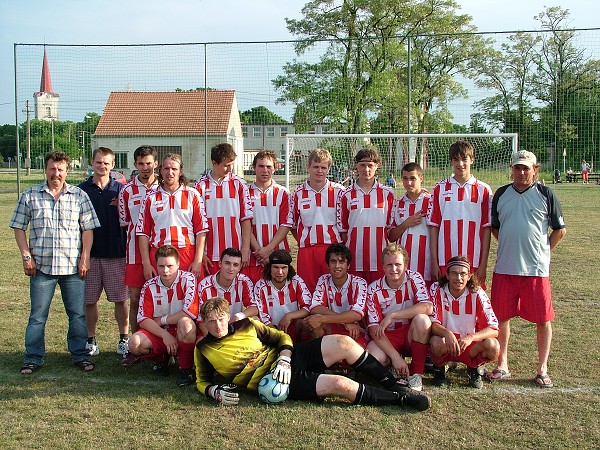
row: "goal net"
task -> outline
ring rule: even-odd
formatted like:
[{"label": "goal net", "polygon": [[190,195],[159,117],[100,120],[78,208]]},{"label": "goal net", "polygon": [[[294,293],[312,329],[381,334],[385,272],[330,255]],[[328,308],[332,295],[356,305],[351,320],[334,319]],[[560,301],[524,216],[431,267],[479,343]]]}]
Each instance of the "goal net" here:
[{"label": "goal net", "polygon": [[475,157],[472,169],[474,176],[491,185],[498,186],[508,182],[511,154],[518,149],[518,135],[514,133],[503,133],[499,134],[287,134],[285,152],[286,184],[290,189],[303,182],[307,176],[308,155],[316,148],[326,149],[332,154],[333,162],[329,176],[331,180],[348,184],[351,178],[354,165],[353,159],[356,153],[365,146],[376,146],[382,157],[382,166],[378,175],[380,181],[384,182],[390,173],[394,175],[400,188],[400,170],[407,162],[416,162],[424,169],[424,186],[432,186],[452,174],[452,166],[449,159],[449,146],[458,140],[465,140],[471,143],[475,150]]}]

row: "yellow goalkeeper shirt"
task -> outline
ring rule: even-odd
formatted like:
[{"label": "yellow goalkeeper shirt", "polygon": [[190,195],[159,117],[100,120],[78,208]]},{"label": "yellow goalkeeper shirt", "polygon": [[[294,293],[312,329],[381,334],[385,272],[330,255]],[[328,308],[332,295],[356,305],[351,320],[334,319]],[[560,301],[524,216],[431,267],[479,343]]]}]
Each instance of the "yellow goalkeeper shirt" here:
[{"label": "yellow goalkeeper shirt", "polygon": [[269,327],[254,319],[247,318],[230,324],[228,334],[220,339],[209,334],[197,344],[195,349],[196,383],[198,391],[207,394],[206,389],[214,383],[215,377],[224,378],[223,382],[234,383],[239,386],[253,390],[257,390],[259,381],[275,364],[280,352],[285,349],[293,350],[293,340],[285,333],[277,329]]}]

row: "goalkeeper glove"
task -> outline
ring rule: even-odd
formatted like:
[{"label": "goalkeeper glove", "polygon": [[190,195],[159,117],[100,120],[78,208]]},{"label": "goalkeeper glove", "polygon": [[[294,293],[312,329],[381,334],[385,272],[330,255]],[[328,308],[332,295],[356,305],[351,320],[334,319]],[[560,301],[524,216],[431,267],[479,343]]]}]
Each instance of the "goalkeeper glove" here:
[{"label": "goalkeeper glove", "polygon": [[277,364],[273,372],[273,378],[281,383],[286,384],[290,384],[291,378],[291,358],[287,356],[279,356],[278,361],[277,359]]},{"label": "goalkeeper glove", "polygon": [[239,395],[236,391],[238,385],[232,384],[223,384],[221,385],[213,385],[208,388],[208,395],[219,402],[225,406],[233,406],[238,404],[239,400]]}]

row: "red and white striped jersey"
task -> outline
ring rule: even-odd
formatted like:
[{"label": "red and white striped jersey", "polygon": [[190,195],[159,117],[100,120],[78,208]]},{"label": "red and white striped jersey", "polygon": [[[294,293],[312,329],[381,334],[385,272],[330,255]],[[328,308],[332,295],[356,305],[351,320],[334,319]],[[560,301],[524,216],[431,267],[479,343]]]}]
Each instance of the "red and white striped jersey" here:
[{"label": "red and white striped jersey", "polygon": [[[393,312],[400,311],[411,307],[420,302],[426,302],[431,303],[424,280],[418,272],[406,270],[403,283],[398,289],[390,288],[384,277],[370,284],[368,288],[367,303],[367,320],[368,326],[375,326],[380,324],[384,317]],[[410,323],[409,319],[401,319],[393,322],[388,328],[388,330],[394,330]]]},{"label": "red and white striped jersey", "polygon": [[451,177],[435,185],[428,209],[427,225],[439,228],[438,247],[438,264],[444,267],[449,259],[455,256],[467,256],[472,263],[473,268],[480,267],[481,245],[483,229],[491,227],[491,217],[492,191],[490,186],[472,177],[462,186],[452,177]]},{"label": "red and white striped jersey", "polygon": [[473,293],[467,288],[459,298],[455,298],[450,292],[447,283],[443,288],[436,282],[430,288],[430,296],[433,302],[434,308],[431,318],[432,322],[440,324],[460,338],[470,333],[474,333],[485,328],[489,327],[493,329],[498,329],[498,321],[491,305],[489,298],[483,289],[479,288]]},{"label": "red and white striped jersey", "polygon": [[195,187],[200,193],[204,201],[207,213],[209,230],[206,241],[205,251],[210,261],[219,261],[221,253],[228,247],[242,249],[242,241],[241,222],[252,219],[253,215],[252,206],[246,183],[244,179],[234,174],[228,174],[220,183],[212,177],[212,170],[195,182]]},{"label": "red and white striped jersey", "polygon": [[230,314],[231,316],[251,306],[258,306],[254,300],[253,285],[250,279],[246,276],[242,274],[238,274],[230,286],[227,288],[222,287],[217,281],[217,277],[219,273],[209,276],[198,282],[197,287],[199,308],[208,300],[214,297],[221,297],[228,301],[230,305]]},{"label": "red and white striped jersey", "polygon": [[[406,229],[397,243],[407,250],[409,257],[409,269],[418,272],[423,276],[425,280],[431,280],[431,261],[429,231],[426,218],[427,217],[423,217],[420,224]],[[396,200],[392,212],[392,228],[399,226],[408,218],[419,212],[426,216],[428,211],[431,195],[428,191],[422,190],[418,198],[414,202],[410,200],[406,194],[401,198]]]},{"label": "red and white striped jersey", "polygon": [[138,324],[146,319],[151,319],[174,314],[182,310],[193,319],[196,319],[198,314],[198,303],[196,299],[196,277],[190,272],[179,270],[176,278],[171,287],[167,288],[162,282],[159,275],[146,282],[141,291],[137,319]]},{"label": "red and white striped jersey", "polygon": [[[269,244],[280,227],[292,228],[290,209],[291,206],[289,190],[273,181],[270,187],[263,191],[254,182],[248,186],[249,195],[252,202],[253,211],[252,226],[252,231],[257,240],[260,247],[263,247]],[[279,244],[278,249],[290,250],[287,237]]]},{"label": "red and white striped jersey", "polygon": [[346,188],[340,196],[337,211],[337,223],[340,233],[348,233],[346,245],[350,250],[353,256],[350,268],[351,271],[382,271],[381,253],[387,245],[387,232],[391,224],[391,217],[394,200],[394,194],[392,189],[376,181],[372,188],[366,193],[355,183]]},{"label": "red and white striped jersey", "polygon": [[314,190],[307,181],[296,187],[292,195],[291,221],[297,230],[298,246],[302,248],[320,244],[329,244],[341,242],[336,220],[336,209],[339,195],[344,188],[341,184],[335,183],[328,180],[324,187],[319,191]]},{"label": "red and white striped jersey", "polygon": [[196,234],[208,231],[208,224],[202,199],[196,189],[181,185],[173,194],[169,194],[161,187],[149,193],[142,205],[138,223],[136,227],[136,235],[144,235],[149,238],[150,246],[156,248],[169,244],[179,248],[189,248],[195,244]]},{"label": "red and white striped jersey", "polygon": [[136,176],[132,181],[127,184],[120,192],[118,200],[119,221],[121,226],[127,228],[127,236],[126,259],[127,264],[142,264],[142,262],[135,230],[139,217],[139,212],[147,194],[158,188],[158,183],[157,179],[148,189]]},{"label": "red and white striped jersey", "polygon": [[282,289],[278,289],[272,282],[264,279],[259,280],[256,284],[254,290],[254,296],[259,308],[259,316],[262,322],[268,325],[272,324],[277,326],[282,318],[288,313],[304,309],[308,311],[311,303],[311,294],[302,279],[297,275],[290,280],[287,280],[286,284]]},{"label": "red and white striped jersey", "polygon": [[332,280],[331,274],[326,274],[319,277],[309,310],[311,311],[318,306],[324,306],[336,313],[342,313],[350,310],[355,311],[364,317],[365,311],[367,292],[368,287],[366,281],[362,278],[356,275],[348,274],[348,278],[342,287],[338,289]]}]

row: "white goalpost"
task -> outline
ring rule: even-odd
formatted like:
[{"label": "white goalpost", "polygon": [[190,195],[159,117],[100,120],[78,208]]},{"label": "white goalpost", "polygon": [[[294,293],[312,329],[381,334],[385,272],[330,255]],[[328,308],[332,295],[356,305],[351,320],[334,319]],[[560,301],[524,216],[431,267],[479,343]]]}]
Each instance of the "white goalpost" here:
[{"label": "white goalpost", "polygon": [[475,149],[475,158],[472,169],[475,176],[490,184],[502,184],[508,180],[511,154],[518,149],[518,133],[499,133],[495,134],[287,134],[285,144],[285,184],[290,189],[306,180],[308,156],[315,148],[323,148],[329,150],[333,158],[333,162],[329,176],[331,180],[339,182],[346,180],[354,166],[353,157],[364,146],[374,146],[379,149],[383,162],[378,176],[382,182],[390,172],[399,180],[401,168],[408,162],[416,162],[424,169],[425,185],[431,186],[453,174],[448,152],[450,145],[458,140],[465,140],[471,143]]}]

